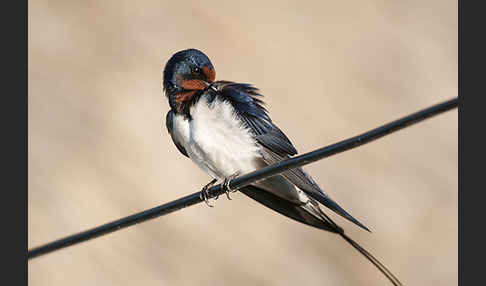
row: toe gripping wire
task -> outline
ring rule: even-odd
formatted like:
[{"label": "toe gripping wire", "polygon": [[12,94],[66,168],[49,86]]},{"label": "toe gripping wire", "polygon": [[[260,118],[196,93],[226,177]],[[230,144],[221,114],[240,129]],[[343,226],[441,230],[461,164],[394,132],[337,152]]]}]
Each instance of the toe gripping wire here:
[{"label": "toe gripping wire", "polygon": [[[224,179],[222,183],[222,188],[227,196],[228,200],[232,200],[229,193],[233,193],[237,191],[237,188],[233,189],[230,186],[231,181],[239,175],[239,171],[225,178]],[[204,201],[208,207],[214,207],[214,205],[210,203],[209,199],[210,199],[209,189],[217,182],[217,179],[214,179],[211,181],[202,188],[200,192],[200,199]],[[215,201],[219,198],[219,194],[215,194],[217,195],[214,198]]]}]

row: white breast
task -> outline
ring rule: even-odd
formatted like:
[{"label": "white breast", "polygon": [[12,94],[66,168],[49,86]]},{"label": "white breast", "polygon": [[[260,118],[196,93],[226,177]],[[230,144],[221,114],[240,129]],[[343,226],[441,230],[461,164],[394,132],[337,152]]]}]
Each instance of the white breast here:
[{"label": "white breast", "polygon": [[231,104],[216,99],[212,103],[208,104],[207,99],[203,97],[190,109],[191,121],[178,114],[174,119],[173,132],[177,138],[176,140],[182,143],[189,156],[197,165],[214,178],[222,179],[238,172],[242,174],[250,172],[260,167],[256,161],[260,157],[259,148],[246,127],[237,118],[234,110]]}]

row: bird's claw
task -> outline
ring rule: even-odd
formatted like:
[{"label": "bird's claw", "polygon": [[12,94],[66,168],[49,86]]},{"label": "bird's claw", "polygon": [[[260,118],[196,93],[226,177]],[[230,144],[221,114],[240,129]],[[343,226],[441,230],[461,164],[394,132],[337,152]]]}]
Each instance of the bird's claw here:
[{"label": "bird's claw", "polygon": [[229,185],[230,185],[231,180],[232,180],[238,176],[239,174],[239,172],[236,172],[228,177],[224,178],[222,185],[222,186],[225,191],[226,195],[228,199],[228,200],[232,200],[230,196],[231,191],[232,192],[236,192],[236,190],[231,189]]},{"label": "bird's claw", "polygon": [[[215,184],[217,180],[215,179],[214,179],[213,180],[204,186],[201,191],[200,196],[200,197],[202,201],[203,199],[207,206],[212,207],[214,207],[214,205],[210,204],[209,199],[208,189]],[[216,200],[219,196],[218,196],[214,199]]]},{"label": "bird's claw", "polygon": [[205,202],[208,207],[214,207],[214,205],[210,204],[208,196],[207,189],[202,189],[204,190],[201,190],[200,198]]}]

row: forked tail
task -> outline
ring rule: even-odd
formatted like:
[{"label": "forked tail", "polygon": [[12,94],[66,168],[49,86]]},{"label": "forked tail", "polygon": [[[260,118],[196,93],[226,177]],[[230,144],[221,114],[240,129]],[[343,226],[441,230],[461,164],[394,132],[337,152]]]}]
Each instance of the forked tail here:
[{"label": "forked tail", "polygon": [[383,264],[370,253],[356,242],[349,237],[345,234],[343,229],[340,227],[328,216],[318,207],[317,208],[323,220],[329,222],[329,224],[333,225],[337,233],[346,241],[351,245],[365,257],[386,276],[393,285],[400,286],[404,285],[398,280],[398,278],[393,275],[390,270],[386,268]]},{"label": "forked tail", "polygon": [[324,230],[338,234],[364,256],[376,267],[396,286],[402,286],[401,282],[380,262],[370,253],[345,234],[343,229],[339,226],[328,216],[322,211],[316,201],[312,201],[305,205],[297,205],[281,198],[271,193],[257,187],[249,185],[238,190],[246,195],[260,203],[290,218],[305,224]]}]

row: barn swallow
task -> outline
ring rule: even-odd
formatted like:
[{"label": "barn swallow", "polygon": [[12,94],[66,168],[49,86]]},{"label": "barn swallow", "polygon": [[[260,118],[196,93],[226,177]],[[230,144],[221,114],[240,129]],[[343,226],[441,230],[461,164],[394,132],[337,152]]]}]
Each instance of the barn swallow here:
[{"label": "barn swallow", "polygon": [[[289,139],[272,121],[265,107],[258,89],[249,84],[226,81],[215,81],[216,73],[210,59],[198,49],[187,49],[175,53],[166,63],[163,74],[163,87],[171,108],[166,117],[166,126],[176,148],[214,179],[201,190],[202,198],[209,204],[206,190],[220,179],[223,184],[229,199],[229,182],[238,175],[245,174],[286,159],[298,153]],[[344,233],[343,229],[336,224],[330,218],[319,206],[322,205],[369,232],[367,227],[352,216],[331,199],[302,168],[296,168],[257,182],[239,189],[243,193],[258,202],[290,218],[305,224],[340,235],[371,262],[395,285],[401,285],[400,281],[379,261]]]}]

